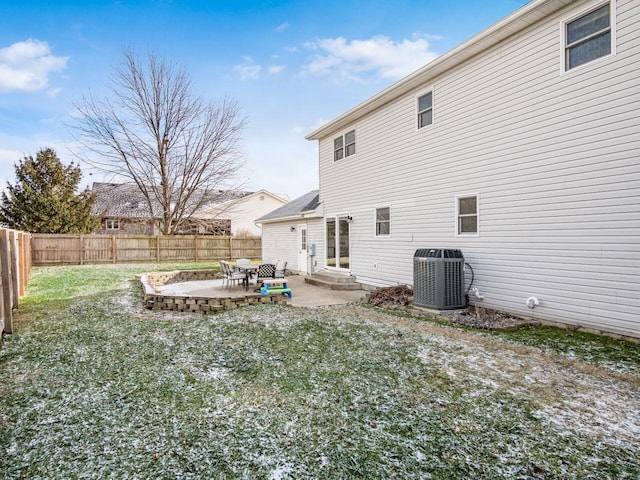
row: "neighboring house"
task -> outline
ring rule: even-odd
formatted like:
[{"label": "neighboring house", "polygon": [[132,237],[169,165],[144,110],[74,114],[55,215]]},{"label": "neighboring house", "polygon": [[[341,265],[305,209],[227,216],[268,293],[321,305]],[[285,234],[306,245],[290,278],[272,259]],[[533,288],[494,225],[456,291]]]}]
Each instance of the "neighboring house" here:
[{"label": "neighboring house", "polygon": [[273,262],[279,259],[287,261],[287,269],[304,273],[313,273],[316,260],[312,245],[323,242],[324,234],[324,222],[320,203],[318,190],[314,190],[259,218],[255,221],[262,224],[262,257],[264,261]]},{"label": "neighboring house", "polygon": [[[417,249],[440,247],[460,249],[475,272],[474,285],[483,299],[471,295],[469,302],[526,316],[640,338],[640,44],[640,9],[637,0],[600,1],[536,0],[307,136],[319,142],[319,181],[325,234],[317,243],[317,267],[352,273],[363,284],[378,286],[413,283],[413,256]],[[534,296],[540,303],[531,310],[525,302]],[[288,240],[287,231],[277,233]]]},{"label": "neighboring house", "polygon": [[[162,208],[159,203],[152,203],[151,208],[135,183],[103,183],[93,182],[92,190],[96,195],[96,203],[93,212],[101,217],[101,229],[95,233],[108,234],[135,234],[156,235],[161,233]],[[288,198],[271,194],[263,190],[259,192],[229,191],[220,191],[215,194],[220,198],[214,205],[208,205],[176,228],[176,234],[197,234],[230,236],[234,232],[253,226],[252,233],[258,231],[254,224],[254,219],[265,212],[285,203]],[[260,196],[270,205],[261,210],[254,205],[261,202]]]},{"label": "neighboring house", "polygon": [[265,190],[261,190],[241,197],[241,198],[228,201],[208,208],[202,209],[198,216],[203,219],[210,219],[223,217],[230,220],[231,224],[231,234],[235,236],[241,235],[246,236],[261,236],[262,230],[256,224],[255,219],[264,215],[286,204],[290,201],[287,195],[271,193]]},{"label": "neighboring house", "polygon": [[158,224],[162,216],[162,212],[159,204],[153,204],[153,212],[149,208],[147,202],[136,185],[132,183],[107,183],[93,182],[92,191],[96,196],[96,202],[93,208],[93,213],[101,218],[101,228],[95,233],[106,234],[134,234],[155,235],[160,233]]}]

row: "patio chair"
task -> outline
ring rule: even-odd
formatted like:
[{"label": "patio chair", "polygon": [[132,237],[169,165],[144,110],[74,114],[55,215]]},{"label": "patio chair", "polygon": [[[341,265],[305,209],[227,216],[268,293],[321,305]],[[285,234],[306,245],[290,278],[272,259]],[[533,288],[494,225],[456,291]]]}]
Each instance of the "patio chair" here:
[{"label": "patio chair", "polygon": [[274,277],[277,278],[284,278],[285,276],[286,271],[287,261],[283,260],[277,260],[275,267],[275,272]]},{"label": "patio chair", "polygon": [[251,267],[252,265],[251,261],[249,259],[241,258],[236,261],[236,266],[239,267]]},{"label": "patio chair", "polygon": [[276,265],[272,264],[265,263],[258,265],[257,274],[257,282],[262,284],[262,279],[269,278],[275,278]]},{"label": "patio chair", "polygon": [[[222,260],[220,262],[223,274],[223,280],[226,281],[229,291],[234,282],[237,286],[238,281],[245,281],[246,277],[245,273],[234,271],[229,262]],[[223,283],[223,289],[225,284]]]}]

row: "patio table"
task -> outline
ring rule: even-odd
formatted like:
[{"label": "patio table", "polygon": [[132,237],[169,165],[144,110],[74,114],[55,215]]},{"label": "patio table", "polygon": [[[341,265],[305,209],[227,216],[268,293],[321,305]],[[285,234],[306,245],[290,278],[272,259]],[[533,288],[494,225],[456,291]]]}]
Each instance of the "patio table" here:
[{"label": "patio table", "polygon": [[256,265],[244,265],[242,266],[237,266],[236,268],[241,272],[245,274],[245,278],[244,282],[245,286],[245,290],[248,291],[249,287],[250,280],[253,276],[253,275],[257,273],[258,266]]}]

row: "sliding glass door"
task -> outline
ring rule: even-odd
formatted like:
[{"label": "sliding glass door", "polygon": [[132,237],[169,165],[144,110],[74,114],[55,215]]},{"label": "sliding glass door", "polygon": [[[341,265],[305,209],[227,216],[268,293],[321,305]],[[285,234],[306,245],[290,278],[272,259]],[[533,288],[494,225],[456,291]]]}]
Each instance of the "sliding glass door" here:
[{"label": "sliding glass door", "polygon": [[326,236],[327,254],[326,263],[327,267],[343,269],[347,270],[350,268],[349,247],[349,226],[348,215],[326,218]]}]

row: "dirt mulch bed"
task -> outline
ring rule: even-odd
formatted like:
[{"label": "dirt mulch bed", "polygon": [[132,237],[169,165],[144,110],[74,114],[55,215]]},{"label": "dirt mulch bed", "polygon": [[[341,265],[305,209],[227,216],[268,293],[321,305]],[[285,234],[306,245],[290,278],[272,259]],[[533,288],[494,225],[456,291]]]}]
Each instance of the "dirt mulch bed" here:
[{"label": "dirt mulch bed", "polygon": [[[505,330],[516,329],[526,326],[539,325],[539,322],[521,318],[508,313],[469,305],[466,309],[440,313],[439,317],[454,324],[478,329],[495,330]],[[415,314],[424,314],[424,310],[412,306],[413,294],[412,288],[404,284],[392,287],[380,288],[368,295],[366,302],[370,305],[390,310],[403,310]]]}]

